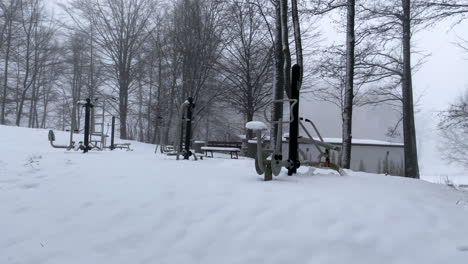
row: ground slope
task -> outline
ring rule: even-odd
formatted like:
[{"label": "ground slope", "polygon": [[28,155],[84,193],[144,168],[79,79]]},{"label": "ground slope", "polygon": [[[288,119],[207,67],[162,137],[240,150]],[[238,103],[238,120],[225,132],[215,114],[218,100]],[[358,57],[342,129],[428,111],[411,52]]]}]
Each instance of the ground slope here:
[{"label": "ground slope", "polygon": [[[348,172],[346,177],[313,173],[303,168],[298,176],[290,177],[282,175],[271,182],[262,182],[255,173],[252,159],[233,160],[217,158],[198,161],[175,161],[173,157],[155,155],[153,145],[133,143],[134,151],[97,152],[83,153],[50,148],[47,141],[47,131],[0,126],[0,264],[48,263],[66,264],[101,263],[182,263],[371,263],[468,263],[468,194],[441,185],[396,177]],[[57,141],[66,142],[66,134],[57,133]]]}]

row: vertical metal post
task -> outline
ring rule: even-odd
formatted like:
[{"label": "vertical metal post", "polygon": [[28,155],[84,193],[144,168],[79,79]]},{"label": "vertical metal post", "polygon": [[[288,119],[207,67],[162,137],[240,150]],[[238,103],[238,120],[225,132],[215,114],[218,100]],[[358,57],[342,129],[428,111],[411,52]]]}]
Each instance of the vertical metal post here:
[{"label": "vertical metal post", "polygon": [[102,102],[102,114],[101,119],[102,117],[101,126],[101,145],[102,149],[104,149],[106,144],[106,136],[108,135],[104,135],[105,125],[105,99],[103,99]]},{"label": "vertical metal post", "polygon": [[87,98],[86,100],[86,104],[84,105],[85,109],[85,118],[84,137],[84,153],[88,152],[89,148],[90,129],[90,112],[93,105],[91,102],[90,98]]},{"label": "vertical metal post", "polygon": [[189,104],[187,108],[186,120],[185,131],[185,146],[184,159],[188,160],[191,155],[192,154],[190,150],[191,137],[191,133],[192,115],[193,117],[192,109],[194,108],[193,99],[194,98],[190,97],[188,99]]},{"label": "vertical metal post", "polygon": [[300,165],[298,158],[298,147],[299,125],[299,92],[300,70],[300,66],[296,64],[292,67],[291,84],[291,95],[290,99],[297,100],[297,103],[293,105],[293,100],[290,104],[292,105],[292,115],[294,119],[290,125],[289,138],[289,160],[292,166],[288,170],[288,175],[290,176],[298,171],[296,170]]},{"label": "vertical metal post", "polygon": [[72,115],[70,131],[69,142],[69,147],[70,149],[74,147],[73,140],[73,135],[75,132],[75,127],[77,127],[76,122],[76,113],[77,103],[73,101],[73,97],[72,100],[73,104],[72,106],[72,110],[71,117]]},{"label": "vertical metal post", "polygon": [[114,150],[115,149],[114,144],[115,127],[115,116],[112,116],[111,134],[111,141],[110,150]]}]

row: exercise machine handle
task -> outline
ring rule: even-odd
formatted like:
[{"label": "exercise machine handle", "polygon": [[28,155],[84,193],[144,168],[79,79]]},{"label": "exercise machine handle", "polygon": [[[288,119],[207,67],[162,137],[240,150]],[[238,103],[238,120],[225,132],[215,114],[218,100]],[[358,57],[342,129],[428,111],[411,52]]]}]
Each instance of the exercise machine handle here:
[{"label": "exercise machine handle", "polygon": [[294,117],[292,114],[292,110],[294,107],[298,102],[298,100],[294,99],[284,99],[280,100],[273,100],[271,103],[271,104],[288,102],[291,103],[290,106],[290,120],[282,121],[281,119],[277,121],[271,121],[268,117],[267,112],[267,108],[264,109],[264,119],[269,123],[274,124],[278,124],[280,123],[285,124],[289,124],[293,122],[294,121]]}]

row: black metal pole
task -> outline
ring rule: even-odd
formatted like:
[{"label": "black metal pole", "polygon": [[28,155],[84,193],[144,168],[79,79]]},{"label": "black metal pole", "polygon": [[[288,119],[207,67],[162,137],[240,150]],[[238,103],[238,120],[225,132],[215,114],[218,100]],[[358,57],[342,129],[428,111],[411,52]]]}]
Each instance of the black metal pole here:
[{"label": "black metal pole", "polygon": [[185,131],[185,146],[184,159],[188,160],[192,153],[191,154],[190,148],[191,134],[192,114],[193,116],[192,109],[194,108],[193,99],[194,98],[190,97],[188,99],[189,105],[187,108],[186,122]]},{"label": "black metal pole", "polygon": [[91,102],[90,98],[87,98],[86,100],[86,104],[84,105],[85,109],[85,118],[84,137],[84,148],[83,152],[85,153],[89,151],[87,150],[90,150],[89,144],[90,134],[90,112],[93,105]]},{"label": "black metal pole", "polygon": [[115,127],[115,116],[112,116],[111,132],[111,141],[110,150],[114,150],[115,149],[114,144]]},{"label": "black metal pole", "polygon": [[[299,125],[299,91],[300,69],[299,65],[295,64],[292,68],[291,83],[291,99],[296,100],[297,103],[292,107],[292,115],[294,119],[290,125],[289,138],[289,160],[292,165],[288,170],[288,175],[290,176],[297,172],[297,168],[301,165],[298,159],[298,147]],[[292,104],[295,102],[291,102],[291,106]]]},{"label": "black metal pole", "polygon": [[183,149],[184,141],[184,129],[185,125],[184,122],[186,118],[184,114],[183,116],[182,120],[182,124],[180,128],[180,129],[179,146],[175,146],[179,149],[176,150],[179,152],[183,152],[184,148]]}]

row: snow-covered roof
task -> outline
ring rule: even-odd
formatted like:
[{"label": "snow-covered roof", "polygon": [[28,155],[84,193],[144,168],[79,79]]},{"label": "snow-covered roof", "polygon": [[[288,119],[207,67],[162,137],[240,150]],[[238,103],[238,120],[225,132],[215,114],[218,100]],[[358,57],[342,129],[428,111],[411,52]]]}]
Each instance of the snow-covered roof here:
[{"label": "snow-covered roof", "polygon": [[[403,143],[386,141],[381,140],[369,139],[357,139],[353,138],[352,140],[352,144],[357,145],[381,146],[388,146],[403,147],[404,145]],[[323,138],[326,143],[335,144],[341,144],[343,139],[339,138],[333,138],[325,137]],[[285,133],[282,139],[286,141],[289,136],[289,133]],[[248,141],[248,143],[256,143],[256,137],[255,137]],[[242,140],[243,140],[247,139],[245,135],[238,135]],[[263,140],[270,140],[270,136],[265,136],[264,135]],[[319,140],[319,138],[314,136],[314,140]]]},{"label": "snow-covered roof", "polygon": [[[400,146],[404,146],[404,144],[402,143],[392,142],[379,140],[369,139],[352,139],[352,143],[354,144],[371,145],[385,145]],[[324,138],[324,141],[330,143],[342,144],[342,139],[340,138]],[[319,139],[317,138],[313,138],[317,140]]]},{"label": "snow-covered roof", "polygon": [[[405,145],[402,143],[385,141],[381,140],[369,139],[359,139],[353,138],[352,140],[352,144],[359,145],[371,145],[392,146],[398,146],[402,147]],[[337,144],[341,144],[342,142],[342,138],[332,138],[324,137],[323,139],[326,143]],[[285,139],[289,137],[289,133],[287,133],[283,135],[284,140]],[[314,140],[319,140],[319,138],[314,136]]]}]

